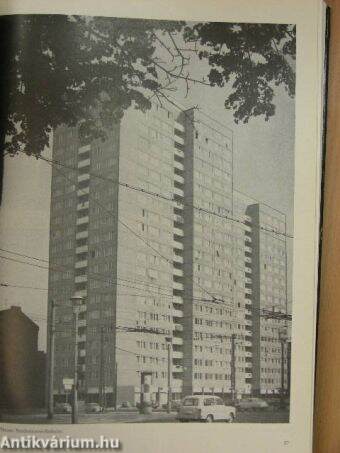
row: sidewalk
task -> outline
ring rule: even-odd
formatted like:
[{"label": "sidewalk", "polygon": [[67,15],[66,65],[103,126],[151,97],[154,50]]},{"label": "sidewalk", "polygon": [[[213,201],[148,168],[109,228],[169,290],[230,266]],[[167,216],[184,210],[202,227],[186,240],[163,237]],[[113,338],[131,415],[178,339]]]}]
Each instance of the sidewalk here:
[{"label": "sidewalk", "polygon": [[[79,413],[79,423],[109,423],[114,422],[118,423],[141,422],[154,422],[175,421],[177,412],[173,412],[169,414],[166,412],[154,412],[150,414],[141,414],[136,411],[118,411],[116,412],[108,412],[93,414]],[[39,414],[28,414],[22,415],[8,414],[4,414],[0,422],[7,423],[39,424],[71,424],[71,414],[55,414],[53,420],[48,420],[46,414],[41,413]]]}]

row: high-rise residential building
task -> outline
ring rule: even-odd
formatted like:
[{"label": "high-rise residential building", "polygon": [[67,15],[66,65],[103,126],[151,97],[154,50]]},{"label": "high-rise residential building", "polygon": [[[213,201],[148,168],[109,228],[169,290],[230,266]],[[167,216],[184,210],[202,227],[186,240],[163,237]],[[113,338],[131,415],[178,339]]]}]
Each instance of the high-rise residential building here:
[{"label": "high-rise residential building", "polygon": [[276,209],[254,200],[240,192],[234,191],[235,210],[244,215],[244,220],[246,225],[244,258],[246,262],[246,285],[249,289],[249,315],[252,327],[252,393],[257,394],[267,394],[280,393],[288,390],[289,370],[288,358],[289,352],[289,341],[290,321],[288,316],[287,271],[287,253],[286,216]]},{"label": "high-rise residential building", "polygon": [[[275,261],[285,261],[287,255],[280,236],[257,227],[263,224],[277,229],[285,228],[285,217],[274,215],[275,211],[241,197],[233,188],[233,153],[232,132],[197,108],[183,111],[155,105],[146,113],[130,109],[119,124],[110,129],[106,140],[81,145],[76,128],[60,127],[55,131],[53,149],[53,164],[51,215],[49,297],[56,305],[55,395],[59,399],[66,398],[62,380],[74,374],[74,345],[77,340],[79,355],[80,398],[110,404],[116,400],[136,402],[140,399],[142,374],[146,371],[152,375],[151,396],[160,403],[166,402],[169,382],[174,398],[193,393],[211,393],[240,395],[256,393],[258,389],[274,391],[277,380],[267,370],[278,369],[279,363],[269,363],[263,348],[277,348],[275,334],[269,335],[268,326],[276,322],[259,318],[261,309],[285,310],[286,291],[282,285],[287,270]],[[76,338],[70,299],[75,292],[83,297]],[[273,261],[268,263],[268,247],[275,249]],[[271,350],[270,359],[279,357]],[[272,243],[265,234],[273,236]]]},{"label": "high-rise residential building", "polygon": [[247,213],[251,218],[252,231],[251,232],[253,269],[252,280],[253,302],[253,357],[257,357],[253,369],[253,390],[262,394],[276,392],[282,388],[287,389],[288,380],[287,373],[287,347],[285,346],[288,324],[288,320],[276,315],[287,313],[288,306],[287,295],[287,267],[286,222],[285,215],[274,209],[261,203],[248,206]]},{"label": "high-rise residential building", "polygon": [[184,315],[183,386],[185,394],[200,392],[230,393],[238,389],[240,393],[250,393],[249,374],[246,365],[246,352],[244,344],[249,334],[244,316],[244,306],[242,306],[242,316],[239,315],[241,305],[238,299],[237,284],[244,284],[244,272],[239,279],[234,265],[233,252],[235,241],[232,218],[233,214],[233,149],[232,131],[197,109],[191,109],[181,114],[181,119],[184,125],[184,167],[185,172],[184,197],[185,202],[184,223],[184,259],[185,275],[184,279],[185,293]]}]

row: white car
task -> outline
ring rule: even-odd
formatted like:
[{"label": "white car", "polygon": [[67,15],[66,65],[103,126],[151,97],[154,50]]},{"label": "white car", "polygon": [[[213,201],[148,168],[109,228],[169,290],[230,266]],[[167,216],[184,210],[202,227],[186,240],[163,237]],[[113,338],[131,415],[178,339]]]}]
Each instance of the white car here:
[{"label": "white car", "polygon": [[192,395],[184,398],[178,412],[177,419],[180,421],[198,421],[213,422],[219,420],[230,422],[234,421],[236,413],[235,407],[231,406],[226,406],[221,398],[215,396],[199,395]]}]

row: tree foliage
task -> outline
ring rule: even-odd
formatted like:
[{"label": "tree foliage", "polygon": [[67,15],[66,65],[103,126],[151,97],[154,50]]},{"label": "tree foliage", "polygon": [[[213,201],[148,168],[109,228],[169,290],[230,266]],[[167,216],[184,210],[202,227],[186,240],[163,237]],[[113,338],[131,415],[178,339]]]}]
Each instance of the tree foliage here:
[{"label": "tree foliage", "polygon": [[[2,151],[13,155],[21,151],[38,157],[48,143],[51,131],[62,123],[71,126],[80,125],[79,132],[83,141],[105,136],[105,127],[113,121],[119,120],[130,105],[142,110],[150,108],[151,100],[156,97],[159,102],[167,98],[167,92],[175,89],[174,84],[179,80],[185,81],[188,91],[192,83],[222,87],[232,81],[232,93],[226,98],[226,108],[234,108],[235,120],[247,121],[253,115],[263,115],[267,118],[274,114],[273,85],[283,85],[292,97],[295,83],[294,71],[289,59],[293,60],[295,55],[295,31],[293,27],[281,25],[242,24],[238,25],[207,23],[190,26],[182,22],[53,15],[21,15],[0,17],[0,91],[2,99],[0,113]],[[178,36],[185,40],[202,59],[206,59],[210,65],[209,82],[192,79],[188,70],[190,58],[175,42]],[[157,48],[163,48],[166,61],[157,55]]]},{"label": "tree foliage", "polygon": [[264,115],[266,120],[275,114],[274,95],[274,86],[282,85],[292,98],[295,93],[295,75],[294,64],[296,52],[296,45],[295,26],[278,24],[236,24],[214,23],[201,23],[191,27],[186,27],[185,34],[187,41],[192,40],[202,48],[198,52],[199,58],[207,60],[211,68],[208,77],[212,85],[222,87],[231,82],[233,88],[225,101],[225,108],[233,109],[235,121],[248,122],[252,116]]}]

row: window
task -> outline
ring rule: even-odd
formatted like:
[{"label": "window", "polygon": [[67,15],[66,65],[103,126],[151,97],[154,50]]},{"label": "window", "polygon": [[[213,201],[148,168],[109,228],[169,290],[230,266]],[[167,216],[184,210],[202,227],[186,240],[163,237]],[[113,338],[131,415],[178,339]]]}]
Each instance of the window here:
[{"label": "window", "polygon": [[199,405],[199,401],[198,398],[185,398],[183,404],[183,406],[197,406]]},{"label": "window", "polygon": [[215,398],[206,398],[204,401],[204,406],[210,406],[215,405]]}]

